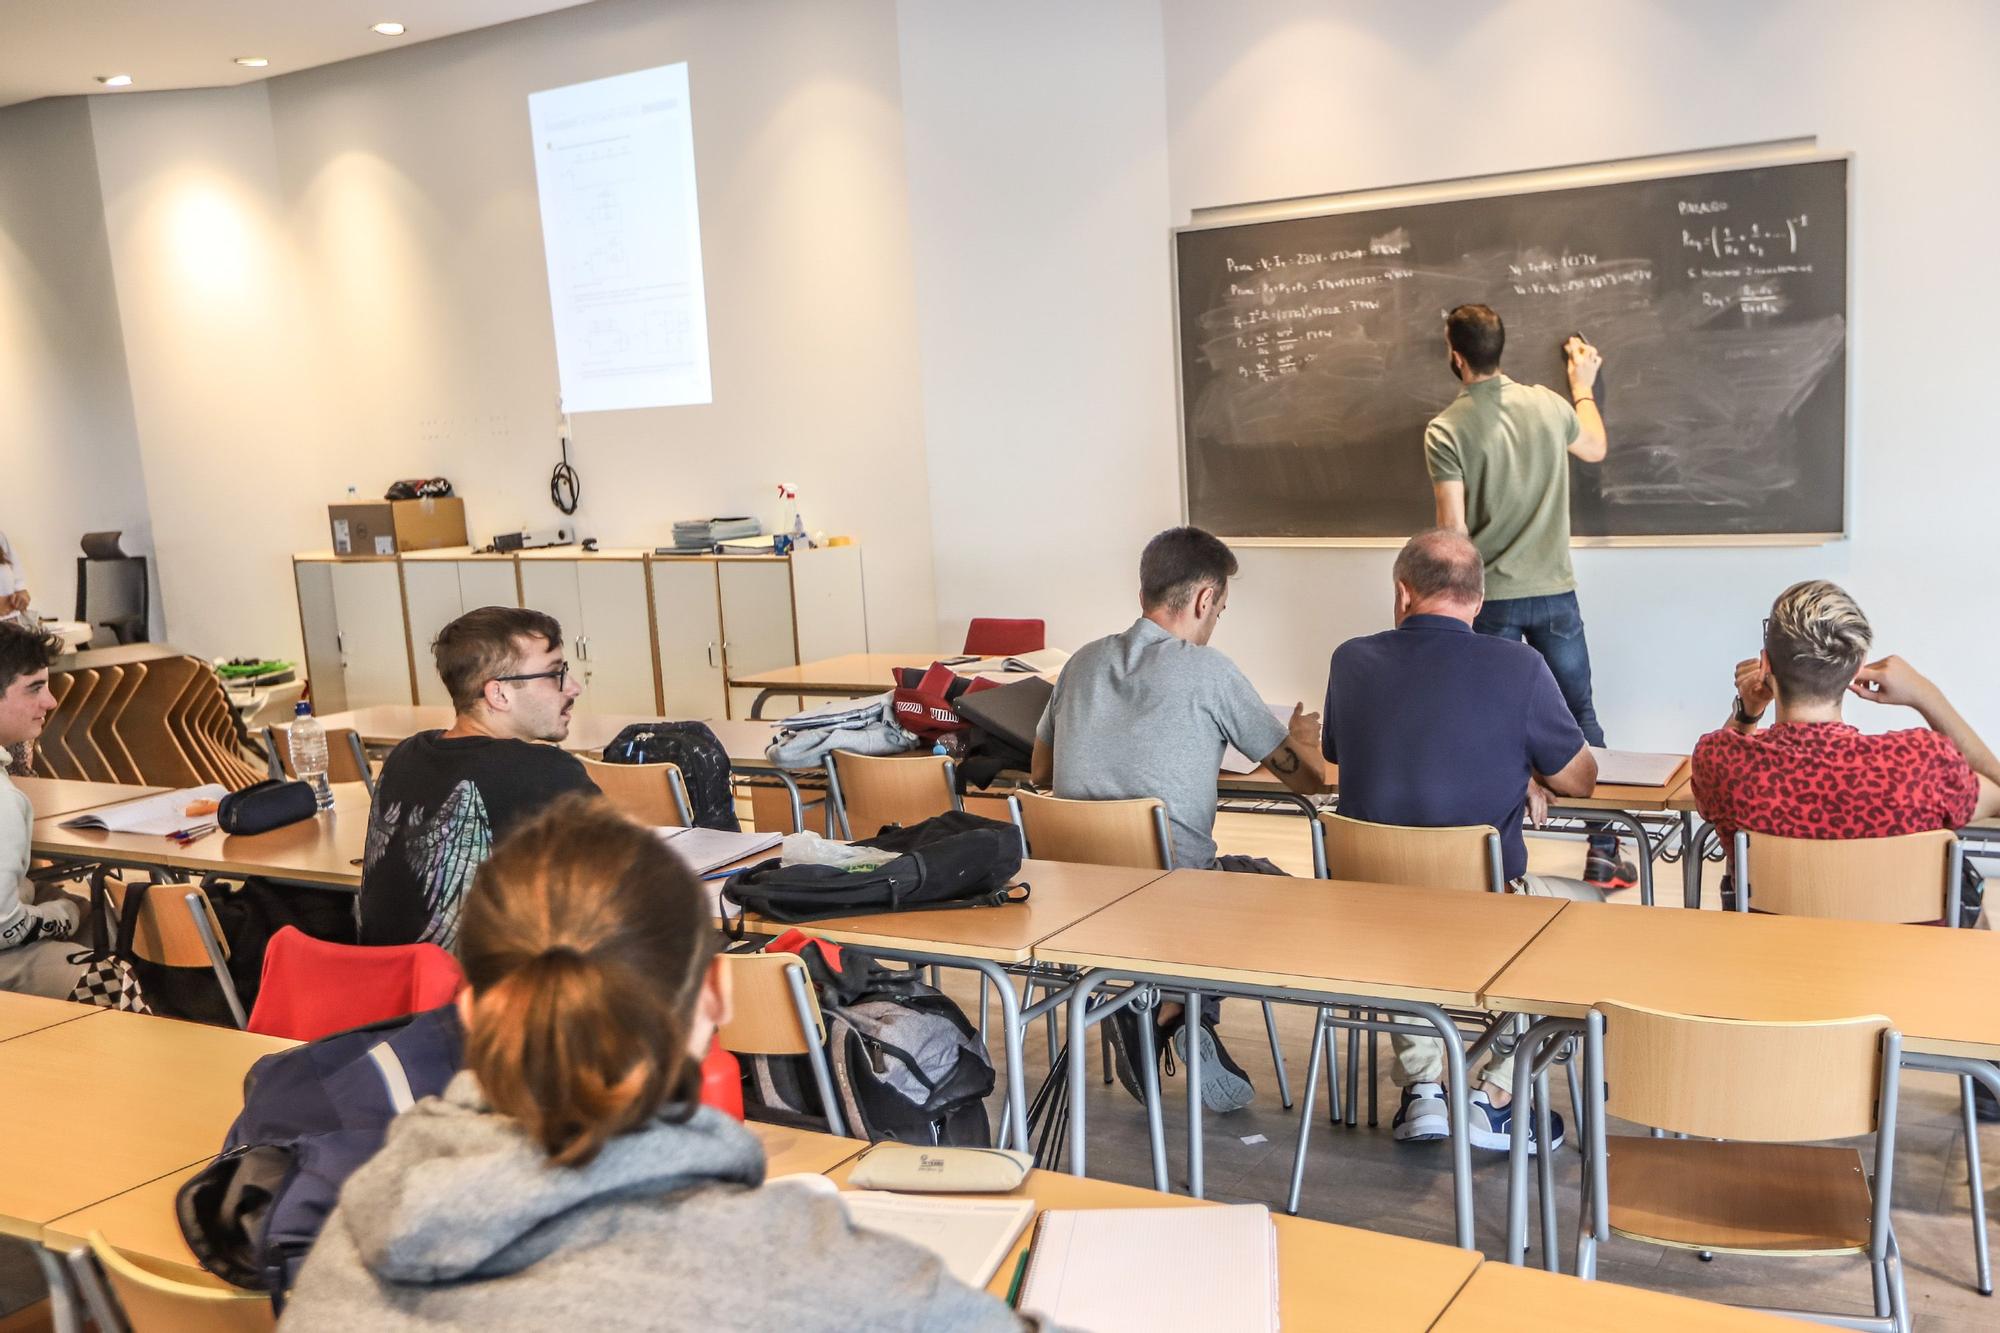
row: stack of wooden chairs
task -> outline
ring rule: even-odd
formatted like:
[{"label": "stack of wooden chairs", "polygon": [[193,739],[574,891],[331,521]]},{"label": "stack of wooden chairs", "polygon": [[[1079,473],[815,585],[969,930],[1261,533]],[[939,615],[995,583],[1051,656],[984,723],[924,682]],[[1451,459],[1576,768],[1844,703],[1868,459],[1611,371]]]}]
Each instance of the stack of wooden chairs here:
[{"label": "stack of wooden chairs", "polygon": [[236,791],[266,777],[265,766],[245,752],[243,734],[219,680],[207,661],[166,650],[163,656],[118,664],[53,670],[49,688],[59,702],[35,748],[34,772],[40,776],[174,787],[216,783]]}]

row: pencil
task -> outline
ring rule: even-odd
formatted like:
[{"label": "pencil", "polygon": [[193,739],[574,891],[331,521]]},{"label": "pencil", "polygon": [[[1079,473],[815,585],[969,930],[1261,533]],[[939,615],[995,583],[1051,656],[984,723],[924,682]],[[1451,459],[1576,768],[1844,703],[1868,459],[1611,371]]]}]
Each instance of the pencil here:
[{"label": "pencil", "polygon": [[1024,1247],[1011,1279],[1006,1298],[1006,1302],[1011,1309],[1017,1307],[1031,1248]]}]

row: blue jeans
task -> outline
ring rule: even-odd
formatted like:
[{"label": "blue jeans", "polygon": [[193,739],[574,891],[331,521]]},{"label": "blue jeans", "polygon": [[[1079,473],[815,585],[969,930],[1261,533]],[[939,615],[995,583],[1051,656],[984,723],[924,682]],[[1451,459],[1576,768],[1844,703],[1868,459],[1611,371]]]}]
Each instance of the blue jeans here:
[{"label": "blue jeans", "polygon": [[[1590,664],[1584,624],[1575,592],[1485,602],[1473,625],[1476,632],[1526,643],[1544,658],[1569,709],[1590,746],[1604,747],[1605,739],[1594,710]],[[1592,853],[1617,857],[1617,837],[1598,824],[1589,842]]]}]

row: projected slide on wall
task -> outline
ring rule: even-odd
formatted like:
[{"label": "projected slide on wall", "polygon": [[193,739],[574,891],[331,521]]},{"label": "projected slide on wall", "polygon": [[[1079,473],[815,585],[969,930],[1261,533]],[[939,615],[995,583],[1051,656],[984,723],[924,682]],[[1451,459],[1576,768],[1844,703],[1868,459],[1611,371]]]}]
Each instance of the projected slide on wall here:
[{"label": "projected slide on wall", "polygon": [[681,63],[531,94],[529,106],[563,407],[572,412],[708,403],[712,399],[687,64]]}]

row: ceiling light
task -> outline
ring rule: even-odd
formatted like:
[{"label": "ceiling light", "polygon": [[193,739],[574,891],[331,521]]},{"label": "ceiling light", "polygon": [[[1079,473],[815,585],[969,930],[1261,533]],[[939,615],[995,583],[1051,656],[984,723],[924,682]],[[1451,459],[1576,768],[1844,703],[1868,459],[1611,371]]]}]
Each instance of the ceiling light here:
[{"label": "ceiling light", "polygon": [[259,56],[239,56],[234,58],[234,63],[240,66],[252,68],[263,68],[268,66],[269,62],[267,58]]},{"label": "ceiling light", "polygon": [[97,82],[107,87],[120,88],[130,86],[133,81],[132,76],[123,73],[106,76],[97,76]]},{"label": "ceiling light", "polygon": [[371,30],[379,35],[391,37],[402,36],[406,31],[405,25],[398,22],[380,22],[372,25]]}]

